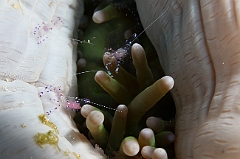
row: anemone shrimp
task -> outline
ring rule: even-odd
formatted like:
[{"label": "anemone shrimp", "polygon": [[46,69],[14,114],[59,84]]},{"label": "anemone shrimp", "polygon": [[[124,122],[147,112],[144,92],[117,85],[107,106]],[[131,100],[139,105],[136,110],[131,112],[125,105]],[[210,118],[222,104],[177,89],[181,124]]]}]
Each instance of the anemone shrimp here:
[{"label": "anemone shrimp", "polygon": [[[138,34],[136,33],[134,33],[128,38],[123,46],[119,48],[115,51],[111,49],[111,50],[104,53],[108,55],[108,61],[105,65],[106,70],[108,74],[112,77],[113,77],[112,73],[109,70],[109,65],[112,65],[110,58],[115,58],[117,64],[115,69],[115,73],[118,73],[120,66],[125,62],[123,61],[127,58],[131,58],[131,49],[133,44],[135,43],[139,43],[139,42],[138,38],[150,27],[159,19],[163,16],[168,9],[167,7],[159,16],[144,29]],[[138,24],[137,23],[136,28],[139,28],[140,24]]]},{"label": "anemone shrimp", "polygon": [[[55,110],[62,106],[63,107],[67,109],[80,110],[84,104],[90,104],[96,106],[105,108],[111,110],[116,111],[116,109],[103,105],[93,102],[92,102],[88,99],[87,98],[83,98],[73,97],[65,95],[61,92],[61,88],[60,86],[54,87],[56,86],[46,86],[44,90],[39,93],[39,97],[41,98],[47,93],[51,93],[51,92],[55,94],[56,98],[49,98],[49,100],[53,101],[58,103],[58,106],[51,110],[46,111],[46,114],[49,115]],[[84,71],[83,73],[85,73]]]}]

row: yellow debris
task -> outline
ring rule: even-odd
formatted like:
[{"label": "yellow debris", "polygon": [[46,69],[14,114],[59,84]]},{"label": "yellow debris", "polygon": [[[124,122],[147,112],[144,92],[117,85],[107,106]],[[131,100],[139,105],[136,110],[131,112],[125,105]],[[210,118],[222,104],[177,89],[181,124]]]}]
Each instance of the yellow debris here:
[{"label": "yellow debris", "polygon": [[69,156],[70,152],[70,150],[66,149],[68,150],[64,151],[64,154],[67,156]]},{"label": "yellow debris", "polygon": [[52,128],[52,130],[53,128],[55,132],[58,133],[59,133],[59,131],[56,125],[49,120],[46,116],[45,114],[42,114],[38,116],[42,123]]},{"label": "yellow debris", "polygon": [[61,151],[67,156],[72,153],[76,158],[77,159],[81,159],[79,154],[78,154],[74,152],[72,152],[69,150],[64,151],[59,148],[58,145],[58,140],[59,142],[58,136],[53,132],[59,133],[59,129],[58,131],[57,126],[48,119],[45,114],[41,114],[38,116],[42,123],[52,128],[53,129],[55,130],[53,131],[51,131],[51,130],[44,134],[45,133],[38,133],[34,136],[36,143],[42,147],[44,146],[42,145],[48,144],[53,145],[58,148],[59,151]]},{"label": "yellow debris", "polygon": [[21,126],[22,128],[26,128],[26,127],[25,123],[22,123]]},{"label": "yellow debris", "polygon": [[76,158],[77,159],[81,159],[79,154],[78,154],[74,152],[72,152],[73,154]]},{"label": "yellow debris", "polygon": [[51,8],[53,6],[53,2],[50,2],[49,5]]},{"label": "yellow debris", "polygon": [[48,131],[47,133],[37,133],[34,137],[35,140],[37,144],[43,148],[44,145],[47,144],[53,145],[57,147],[60,152],[60,148],[58,146],[58,140],[59,142],[58,136],[53,132],[55,131],[50,131],[52,130]]},{"label": "yellow debris", "polygon": [[13,4],[12,7],[16,9],[18,9],[19,6],[17,4]]}]

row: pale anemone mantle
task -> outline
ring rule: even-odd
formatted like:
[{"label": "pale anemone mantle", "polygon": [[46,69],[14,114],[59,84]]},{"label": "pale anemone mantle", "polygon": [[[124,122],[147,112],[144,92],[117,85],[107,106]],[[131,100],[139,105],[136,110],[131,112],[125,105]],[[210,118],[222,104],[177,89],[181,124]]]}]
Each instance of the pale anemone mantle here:
[{"label": "pale anemone mantle", "polygon": [[239,119],[240,115],[239,107],[240,103],[239,96],[240,55],[239,8],[239,2],[235,0],[223,1],[193,0],[151,0],[147,1],[143,0],[136,0],[138,10],[144,27],[148,26],[151,22],[167,8],[168,10],[150,29],[146,31],[150,39],[158,52],[160,62],[166,74],[173,77],[175,81],[175,85],[171,93],[172,93],[176,106],[176,139],[175,144],[176,158],[181,159],[205,159],[209,158],[213,159],[239,159],[240,151]]}]

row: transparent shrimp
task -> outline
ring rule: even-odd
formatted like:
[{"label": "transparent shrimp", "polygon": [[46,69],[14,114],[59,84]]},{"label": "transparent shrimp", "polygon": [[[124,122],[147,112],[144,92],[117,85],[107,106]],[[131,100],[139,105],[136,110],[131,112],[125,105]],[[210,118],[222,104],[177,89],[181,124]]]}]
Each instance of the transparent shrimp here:
[{"label": "transparent shrimp", "polygon": [[116,67],[115,72],[118,73],[120,67],[124,62],[124,61],[127,57],[131,58],[131,48],[133,44],[138,42],[138,37],[140,36],[151,26],[159,19],[163,16],[168,9],[167,7],[164,11],[151,23],[141,32],[137,35],[135,32],[128,40],[127,39],[124,45],[120,48],[115,51],[113,50],[110,51],[112,52],[107,52],[104,54],[109,54],[108,61],[108,62],[105,66],[107,72],[113,79],[113,76],[109,69],[109,64],[110,66],[112,65],[110,59],[114,57],[115,58],[117,62],[117,66]]},{"label": "transparent shrimp", "polygon": [[37,44],[40,44],[47,40],[49,37],[49,35],[50,31],[54,29],[55,28],[60,28],[63,23],[62,18],[60,17],[56,17],[54,18],[48,23],[43,22],[37,25],[34,29],[33,33],[35,37],[36,37],[38,41]]},{"label": "transparent shrimp", "polygon": [[86,98],[81,98],[68,96],[63,94],[60,86],[55,87],[53,86],[46,86],[44,90],[39,93],[39,97],[42,98],[46,93],[53,92],[55,94],[56,98],[49,98],[49,100],[53,101],[57,103],[58,103],[57,106],[50,110],[46,111],[46,114],[49,115],[55,110],[56,110],[60,107],[63,107],[67,109],[80,110],[83,104],[89,104],[111,110],[116,111],[116,109],[109,107],[93,102]]},{"label": "transparent shrimp", "polygon": [[127,39],[124,46],[120,48],[115,51],[113,50],[109,50],[112,52],[107,52],[104,54],[109,54],[108,61],[108,62],[105,66],[107,72],[112,78],[113,76],[108,67],[112,65],[110,59],[114,57],[116,59],[117,65],[115,69],[115,72],[118,73],[120,66],[125,62],[123,61],[127,58],[131,58],[131,48],[134,43],[138,42],[137,35],[135,32],[128,40]]}]

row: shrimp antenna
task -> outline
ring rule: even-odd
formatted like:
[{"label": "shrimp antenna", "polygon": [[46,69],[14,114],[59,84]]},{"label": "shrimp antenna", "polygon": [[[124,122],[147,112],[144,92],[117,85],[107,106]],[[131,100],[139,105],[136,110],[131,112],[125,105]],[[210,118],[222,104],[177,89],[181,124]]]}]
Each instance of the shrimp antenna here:
[{"label": "shrimp antenna", "polygon": [[100,70],[89,70],[87,71],[79,72],[72,75],[79,75],[89,73],[95,73]]},{"label": "shrimp antenna", "polygon": [[110,110],[120,112],[122,112],[114,108],[108,107],[104,105],[93,102],[86,98],[75,98],[76,100],[76,102],[80,102],[81,101],[85,102],[85,104],[92,104],[94,107],[94,105],[100,107]]},{"label": "shrimp antenna", "polygon": [[95,44],[90,42],[90,40],[87,41],[83,40],[84,41],[80,40],[71,38],[68,39],[75,41],[86,44],[97,45]]},{"label": "shrimp antenna", "polygon": [[152,22],[141,32],[131,41],[134,41],[140,36],[150,27],[159,19],[165,14],[169,7],[169,5],[156,19]]}]

